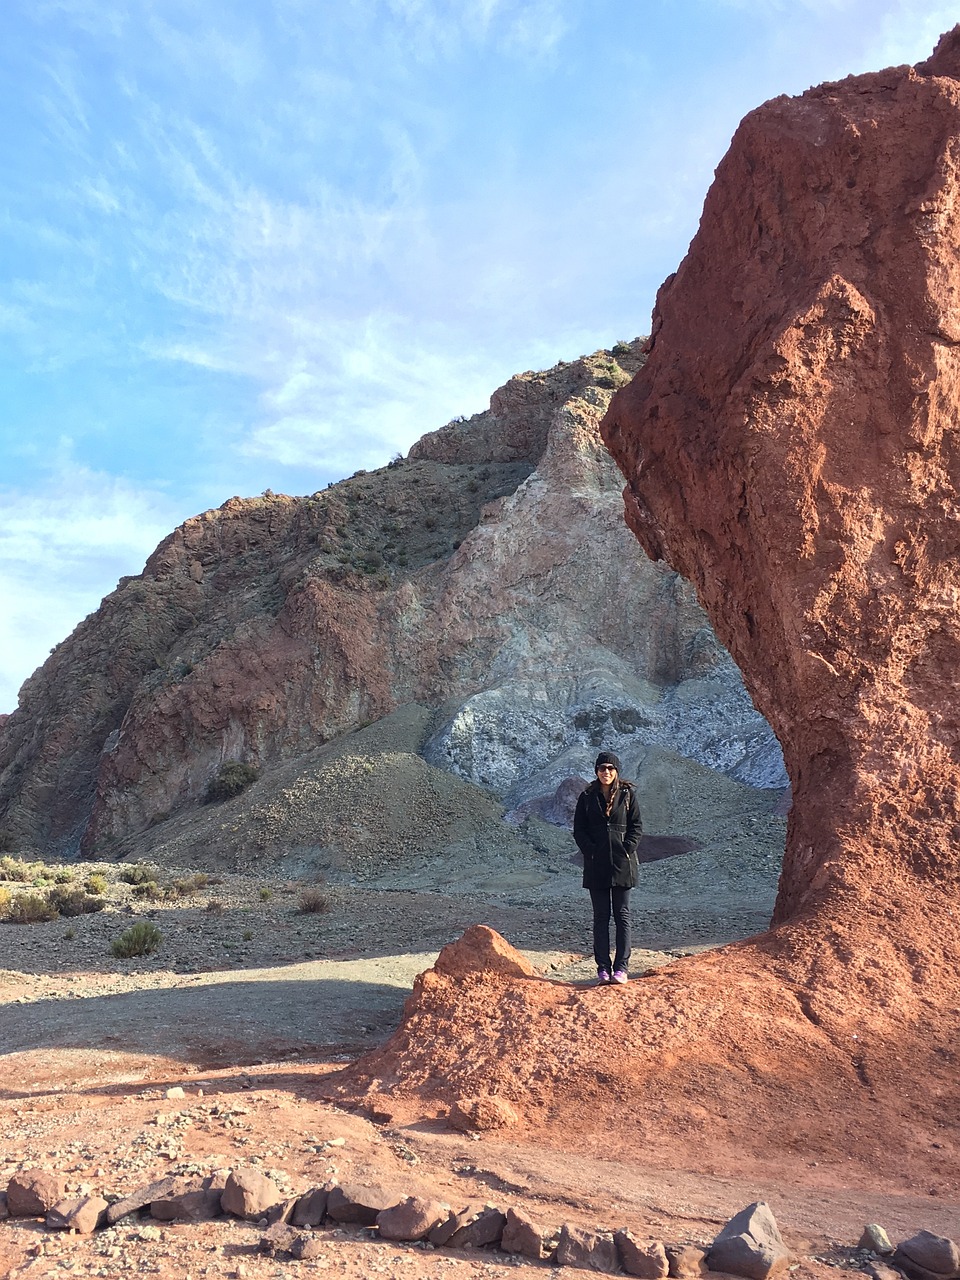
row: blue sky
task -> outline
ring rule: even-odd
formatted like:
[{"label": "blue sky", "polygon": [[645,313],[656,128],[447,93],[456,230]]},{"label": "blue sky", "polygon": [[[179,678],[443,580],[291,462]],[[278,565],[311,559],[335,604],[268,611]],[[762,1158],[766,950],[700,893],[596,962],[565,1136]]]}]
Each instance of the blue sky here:
[{"label": "blue sky", "polygon": [[0,13],[0,104],[3,189],[0,199],[0,602],[0,712],[14,709],[19,685],[71,629],[182,520],[235,494],[309,493],[362,467],[376,467],[455,415],[476,412],[505,378],[646,332],[655,289],[684,255],[715,167],[742,115],[767,98],[854,73],[921,59],[960,17],[960,6],[888,0],[94,0],[5,0]]}]

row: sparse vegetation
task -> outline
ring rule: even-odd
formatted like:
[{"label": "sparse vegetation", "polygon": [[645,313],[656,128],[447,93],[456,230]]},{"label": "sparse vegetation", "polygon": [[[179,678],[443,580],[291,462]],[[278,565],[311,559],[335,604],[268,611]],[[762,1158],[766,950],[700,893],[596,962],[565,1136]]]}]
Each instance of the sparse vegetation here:
[{"label": "sparse vegetation", "polygon": [[0,885],[0,918],[5,918],[11,898],[10,890]]},{"label": "sparse vegetation", "polygon": [[237,796],[258,779],[259,773],[253,766],[237,761],[231,761],[224,764],[208,786],[205,799],[209,802],[221,801]]},{"label": "sparse vegetation", "polygon": [[114,957],[124,959],[148,955],[157,950],[162,940],[162,934],[159,928],[150,921],[138,921],[116,938],[111,945],[111,952]]},{"label": "sparse vegetation", "polygon": [[58,869],[54,872],[53,879],[55,883],[60,885],[70,883],[74,878],[74,871],[70,868],[63,867]]},{"label": "sparse vegetation", "polygon": [[59,916],[73,917],[85,914],[92,914],[103,910],[106,904],[102,896],[89,894],[80,886],[61,887],[54,888],[47,896],[47,900]]},{"label": "sparse vegetation", "polygon": [[259,897],[262,902],[268,902],[273,896],[273,891],[267,887],[262,887],[259,891]]},{"label": "sparse vegetation", "polygon": [[84,887],[88,893],[103,896],[108,892],[109,883],[105,875],[101,873],[94,872],[87,877],[84,883]]},{"label": "sparse vegetation", "polygon": [[5,918],[11,923],[20,924],[28,924],[48,922],[57,918],[59,913],[47,895],[39,892],[24,892],[13,897],[7,909]]},{"label": "sparse vegetation", "polygon": [[0,879],[13,882],[29,883],[33,881],[43,868],[43,864],[38,862],[32,863],[6,855],[0,858]]},{"label": "sparse vegetation", "polygon": [[220,915],[224,914],[226,909],[224,905],[220,900],[214,899],[210,899],[207,903],[205,910],[209,914],[216,915]]},{"label": "sparse vegetation", "polygon": [[123,865],[118,874],[119,880],[132,886],[136,886],[152,882],[156,882],[158,874],[156,868],[143,864]]},{"label": "sparse vegetation", "polygon": [[211,882],[211,878],[207,873],[198,872],[188,877],[174,880],[170,886],[168,891],[171,896],[178,896],[182,897],[191,896],[208,887]]},{"label": "sparse vegetation", "polygon": [[133,893],[135,897],[151,900],[160,900],[164,895],[164,891],[156,880],[151,880],[138,883],[133,886]]},{"label": "sparse vegetation", "polygon": [[330,911],[332,905],[329,896],[322,888],[312,887],[304,890],[301,894],[299,904],[300,912],[306,914],[321,914]]}]

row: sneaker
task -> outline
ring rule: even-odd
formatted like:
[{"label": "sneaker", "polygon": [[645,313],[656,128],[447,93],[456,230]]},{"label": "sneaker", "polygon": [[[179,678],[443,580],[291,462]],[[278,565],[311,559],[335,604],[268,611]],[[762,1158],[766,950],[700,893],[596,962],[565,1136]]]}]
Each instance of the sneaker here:
[{"label": "sneaker", "polygon": [[598,985],[605,985],[610,983],[611,979],[610,973],[606,969],[598,969],[597,982]]},{"label": "sneaker", "polygon": [[625,984],[628,980],[628,975],[626,970],[618,969],[613,972],[611,981],[616,984]]}]

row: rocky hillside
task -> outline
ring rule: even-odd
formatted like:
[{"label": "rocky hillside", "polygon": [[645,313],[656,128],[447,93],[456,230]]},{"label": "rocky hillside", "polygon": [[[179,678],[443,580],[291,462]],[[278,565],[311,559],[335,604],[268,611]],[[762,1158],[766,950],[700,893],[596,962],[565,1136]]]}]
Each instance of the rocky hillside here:
[{"label": "rocky hillside", "polygon": [[[648,791],[657,830],[671,829],[670,762],[703,764],[746,786],[772,788],[786,784],[778,743],[747,697],[733,662],[717,642],[688,585],[666,566],[648,562],[623,522],[622,480],[599,438],[598,424],[614,392],[641,364],[640,341],[512,379],[492,396],[489,410],[426,435],[405,457],[306,497],[236,498],[183,524],[160,545],[138,577],[125,579],[22,687],[19,709],[0,726],[0,828],[10,846],[59,856],[118,854],[168,843],[182,864],[218,852],[248,862],[251,851],[280,857],[283,835],[238,846],[220,807],[203,804],[211,783],[230,761],[248,765],[262,777],[248,795],[282,793],[298,810],[298,846],[328,853],[351,844],[368,811],[394,790],[399,807],[415,803],[423,821],[409,823],[412,848],[438,820],[456,774],[499,823],[504,809],[545,806],[563,780],[589,771],[597,745],[615,746]],[[402,774],[386,763],[344,802],[320,758],[340,759],[349,735],[406,709]],[[424,787],[440,797],[426,805]]]}]

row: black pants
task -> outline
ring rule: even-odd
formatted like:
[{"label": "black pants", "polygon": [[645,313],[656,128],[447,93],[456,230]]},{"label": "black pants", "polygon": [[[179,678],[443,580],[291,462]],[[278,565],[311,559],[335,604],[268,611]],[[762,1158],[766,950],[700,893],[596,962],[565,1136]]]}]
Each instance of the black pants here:
[{"label": "black pants", "polygon": [[[627,970],[631,954],[631,926],[629,902],[630,888],[611,887],[589,890],[593,908],[593,923],[594,957],[598,968],[608,971]],[[616,952],[611,966],[609,926],[612,913],[615,926]]]}]

